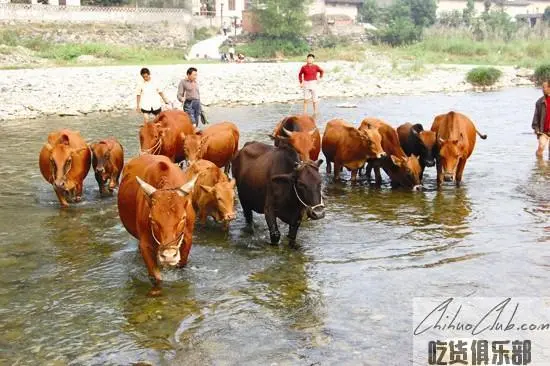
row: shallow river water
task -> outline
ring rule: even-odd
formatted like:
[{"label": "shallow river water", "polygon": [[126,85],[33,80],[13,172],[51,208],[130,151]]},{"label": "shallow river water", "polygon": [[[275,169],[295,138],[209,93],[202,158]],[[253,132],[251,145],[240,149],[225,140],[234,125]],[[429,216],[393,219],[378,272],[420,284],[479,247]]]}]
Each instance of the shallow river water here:
[{"label": "shallow river water", "polygon": [[[350,101],[359,105],[354,109],[335,108],[340,100],[322,100],[320,130],[331,117],[342,117],[357,124],[364,116],[377,116],[395,125],[408,121],[421,122],[428,129],[435,115],[453,109],[469,115],[488,139],[479,140],[467,165],[462,188],[450,186],[435,190],[435,169],[427,169],[423,192],[392,191],[387,185],[378,190],[365,184],[335,183],[325,178],[327,214],[323,220],[304,222],[298,233],[298,248],[289,248],[285,238],[280,246],[268,246],[268,232],[263,216],[254,215],[258,228],[253,236],[242,230],[244,222],[240,206],[227,238],[215,224],[196,232],[188,266],[183,270],[166,270],[163,297],[146,297],[151,286],[135,241],[120,224],[115,198],[100,199],[92,173],[86,178],[84,203],[61,210],[52,189],[41,177],[36,160],[49,131],[64,127],[78,130],[90,141],[114,134],[123,143],[128,158],[137,152],[139,119],[134,115],[101,115],[3,122],[1,126],[0,171],[0,365],[130,365],[140,361],[155,365],[408,365],[412,356],[412,298],[419,296],[550,296],[550,165],[547,157],[538,163],[535,157],[536,139],[529,129],[535,102],[540,90],[527,88],[481,94],[441,95],[363,98]],[[208,108],[210,121],[233,120],[241,130],[241,143],[255,139],[269,142],[267,135],[282,116],[299,110],[299,105],[276,104],[252,107]],[[288,226],[281,224],[284,235]]]}]

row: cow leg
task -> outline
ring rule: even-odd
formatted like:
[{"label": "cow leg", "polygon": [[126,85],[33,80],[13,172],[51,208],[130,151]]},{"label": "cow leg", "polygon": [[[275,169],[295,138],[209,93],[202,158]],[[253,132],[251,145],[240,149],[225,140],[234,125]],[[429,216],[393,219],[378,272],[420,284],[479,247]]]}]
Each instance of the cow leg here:
[{"label": "cow leg", "polygon": [[109,186],[108,185],[109,191],[112,193],[118,185],[117,173],[113,172],[110,177]]},{"label": "cow leg", "polygon": [[421,164],[421,168],[419,176],[420,182],[424,181],[423,180],[423,175],[425,168],[425,166]]},{"label": "cow leg", "polygon": [[366,167],[365,170],[365,176],[366,176],[368,181],[370,182],[372,169],[372,163],[368,162]]},{"label": "cow leg", "polygon": [[377,186],[381,186],[382,183],[381,170],[379,166],[375,166],[374,168],[375,178],[375,183]]},{"label": "cow leg", "polygon": [[270,202],[269,194],[265,205],[264,212],[265,218],[269,229],[270,237],[271,244],[275,245],[279,243],[280,239],[280,233],[277,224],[277,219],[275,213],[274,207],[274,203]]},{"label": "cow leg", "polygon": [[191,223],[192,227],[189,229],[185,231],[184,237],[184,241],[180,247],[180,261],[177,266],[180,268],[186,265],[188,261],[188,257],[191,249],[192,243],[192,234],[194,230],[194,223]]},{"label": "cow leg", "polygon": [[200,222],[202,226],[205,226],[206,224],[207,217],[206,210],[200,208],[198,214]]},{"label": "cow leg", "polygon": [[357,174],[358,170],[356,169],[352,170],[351,171],[351,182],[354,183],[357,181]]},{"label": "cow leg", "polygon": [[326,174],[331,174],[331,162],[327,160],[326,165]]},{"label": "cow leg", "polygon": [[148,271],[149,276],[153,286],[149,293],[150,296],[156,296],[160,295],[161,291],[161,285],[162,283],[160,271],[157,265],[154,251],[153,250],[151,244],[141,239],[139,243],[139,248],[143,258]]},{"label": "cow leg", "polygon": [[231,164],[229,161],[225,166],[225,167],[224,171],[227,176],[229,177],[230,170],[231,166]]},{"label": "cow leg", "polygon": [[438,160],[436,164],[437,172],[437,187],[439,188],[441,185],[443,181],[442,167],[440,162]]},{"label": "cow leg", "polygon": [[55,192],[58,199],[61,207],[64,208],[65,208],[69,206],[67,201],[64,195],[64,192],[54,188],[54,192]]},{"label": "cow leg", "polygon": [[460,186],[462,179],[463,173],[465,166],[467,160],[463,158],[461,160],[460,158],[458,165],[457,164],[456,177],[456,185],[457,187]]},{"label": "cow leg", "polygon": [[337,181],[339,180],[339,178],[341,170],[341,166],[339,162],[335,161],[334,162],[334,180]]},{"label": "cow leg", "polygon": [[75,187],[75,194],[76,192],[75,198],[75,202],[80,202],[81,200],[83,189],[83,183],[77,183]]},{"label": "cow leg", "polygon": [[296,240],[298,230],[301,224],[301,215],[293,224],[289,225],[289,230],[288,235],[289,243],[290,245],[294,245]]},{"label": "cow leg", "polygon": [[101,177],[101,175],[96,173],[95,176],[95,178],[98,184],[100,194],[101,196],[104,192],[104,186],[103,181]]}]

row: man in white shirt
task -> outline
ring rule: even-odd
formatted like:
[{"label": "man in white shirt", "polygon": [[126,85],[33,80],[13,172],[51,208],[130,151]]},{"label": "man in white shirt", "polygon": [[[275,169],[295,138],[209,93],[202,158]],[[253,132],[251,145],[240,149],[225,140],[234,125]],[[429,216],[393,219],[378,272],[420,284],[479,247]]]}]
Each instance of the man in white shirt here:
[{"label": "man in white shirt", "polygon": [[151,80],[150,72],[148,68],[142,68],[140,72],[143,81],[140,81],[136,90],[137,100],[137,111],[143,113],[144,119],[144,123],[148,122],[148,118],[151,114],[154,117],[161,113],[162,106],[162,101],[167,104],[169,103],[164,94],[158,86],[157,83]]}]

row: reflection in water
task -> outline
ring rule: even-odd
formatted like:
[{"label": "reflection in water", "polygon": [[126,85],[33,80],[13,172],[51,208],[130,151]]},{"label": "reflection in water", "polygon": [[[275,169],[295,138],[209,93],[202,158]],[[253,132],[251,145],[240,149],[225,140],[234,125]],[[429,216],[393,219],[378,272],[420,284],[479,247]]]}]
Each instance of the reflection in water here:
[{"label": "reflection in water", "polygon": [[[544,294],[550,281],[548,231],[550,169],[547,160],[533,164],[532,136],[518,132],[518,126],[528,127],[520,110],[529,110],[540,90],[519,89],[493,93],[441,96],[366,98],[357,101],[358,109],[335,109],[338,101],[328,100],[321,104],[320,130],[332,116],[356,121],[369,114],[391,121],[426,121],[450,109],[465,111],[490,138],[476,146],[462,188],[448,187],[435,191],[435,169],[428,170],[423,192],[393,191],[385,184],[380,190],[365,184],[336,184],[324,176],[327,214],[324,220],[303,222],[299,237],[300,249],[266,245],[266,226],[263,216],[255,216],[259,234],[251,235],[240,230],[245,226],[241,207],[227,237],[213,224],[195,232],[190,265],[182,270],[166,270],[165,292],[158,298],[146,297],[150,284],[135,242],[124,229],[118,217],[115,198],[100,199],[91,172],[85,181],[85,202],[60,211],[54,194],[37,170],[37,155],[49,131],[61,128],[77,129],[90,141],[113,135],[120,139],[129,158],[138,152],[137,126],[140,122],[124,116],[107,115],[4,123],[0,155],[9,158],[9,164],[0,165],[2,207],[0,225],[0,350],[0,365],[128,365],[141,360],[156,365],[190,365],[339,364],[404,365],[409,364],[411,300],[414,296],[462,295],[474,292],[487,296]],[[264,105],[255,107],[208,108],[211,122],[231,118],[241,130],[241,146],[252,139],[272,143],[266,135],[289,109],[289,105]]]}]

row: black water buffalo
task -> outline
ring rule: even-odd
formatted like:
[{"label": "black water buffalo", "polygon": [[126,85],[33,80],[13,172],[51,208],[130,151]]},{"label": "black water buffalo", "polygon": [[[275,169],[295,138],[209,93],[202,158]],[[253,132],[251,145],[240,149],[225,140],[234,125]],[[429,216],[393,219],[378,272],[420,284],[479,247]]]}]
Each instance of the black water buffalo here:
[{"label": "black water buffalo", "polygon": [[433,131],[424,131],[422,124],[417,124],[405,123],[397,128],[397,132],[401,146],[407,156],[415,155],[419,157],[419,162],[421,167],[420,178],[422,180],[425,167],[432,167],[435,165],[437,152],[436,135]]},{"label": "black water buffalo", "polygon": [[304,212],[310,218],[316,220],[324,217],[324,206],[321,191],[321,178],[318,170],[322,160],[315,162],[303,162],[296,151],[287,144],[281,144],[277,147],[272,146],[259,142],[254,141],[246,143],[236,156],[232,164],[232,174],[236,181],[239,199],[242,206],[247,224],[251,225],[253,221],[253,211],[264,215],[269,228],[271,244],[277,244],[280,239],[280,234],[277,224],[277,217],[290,226],[288,236],[290,243],[294,243]]}]

